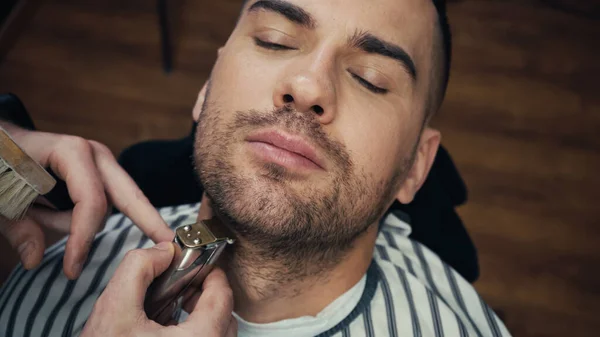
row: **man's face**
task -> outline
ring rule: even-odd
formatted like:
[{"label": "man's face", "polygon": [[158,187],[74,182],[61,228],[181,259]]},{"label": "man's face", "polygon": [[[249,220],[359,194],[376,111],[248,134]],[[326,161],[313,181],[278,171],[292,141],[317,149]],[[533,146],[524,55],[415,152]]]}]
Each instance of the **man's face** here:
[{"label": "man's face", "polygon": [[200,116],[195,153],[200,178],[217,211],[231,220],[240,236],[284,249],[295,249],[294,244],[345,247],[379,218],[394,199],[411,167],[424,120],[424,108],[430,77],[432,39],[434,35],[435,10],[430,0],[296,0],[276,1],[249,1],[231,37],[221,51],[212,73],[207,97]]}]

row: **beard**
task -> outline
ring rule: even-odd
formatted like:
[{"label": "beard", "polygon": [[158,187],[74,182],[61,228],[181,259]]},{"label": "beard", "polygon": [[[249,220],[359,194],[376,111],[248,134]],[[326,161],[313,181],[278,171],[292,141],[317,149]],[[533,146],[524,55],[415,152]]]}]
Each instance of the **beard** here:
[{"label": "beard", "polygon": [[[276,262],[295,278],[316,274],[337,264],[352,247],[355,240],[381,217],[404,178],[405,174],[412,163],[412,158],[402,161],[401,167],[390,177],[378,179],[357,168],[352,160],[349,152],[343,144],[330,138],[323,130],[315,114],[302,113],[288,107],[264,111],[250,110],[236,112],[230,121],[224,121],[216,103],[211,101],[209,89],[199,118],[194,151],[196,170],[205,193],[211,201],[215,213],[227,224],[237,237],[238,243],[232,247],[233,254],[252,251],[252,260],[263,263]],[[256,129],[275,128],[303,136],[318,149],[329,164],[324,180],[314,181],[310,177],[299,177],[284,167],[273,163],[239,162],[240,148],[244,146],[244,137]],[[283,283],[282,274],[272,276]]]}]

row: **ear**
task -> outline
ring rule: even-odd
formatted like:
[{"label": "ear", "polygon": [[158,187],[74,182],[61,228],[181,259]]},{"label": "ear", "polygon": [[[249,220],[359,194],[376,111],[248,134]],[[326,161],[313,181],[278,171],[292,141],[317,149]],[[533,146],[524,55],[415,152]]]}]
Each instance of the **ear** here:
[{"label": "ear", "polygon": [[413,200],[415,195],[425,181],[429,173],[437,153],[438,148],[441,140],[441,135],[439,131],[426,127],[423,131],[420,139],[413,164],[396,197],[401,204],[408,204]]},{"label": "ear", "polygon": [[[192,114],[194,121],[198,121],[200,114],[201,113],[206,96],[208,80],[207,80],[200,91],[195,105],[193,109],[193,114]],[[222,53],[223,47],[219,47],[218,51],[217,60],[219,57]]]},{"label": "ear", "polygon": [[201,113],[206,96],[207,86],[208,80],[203,86],[200,92],[199,93],[196,103],[193,109],[193,120],[197,122]]}]

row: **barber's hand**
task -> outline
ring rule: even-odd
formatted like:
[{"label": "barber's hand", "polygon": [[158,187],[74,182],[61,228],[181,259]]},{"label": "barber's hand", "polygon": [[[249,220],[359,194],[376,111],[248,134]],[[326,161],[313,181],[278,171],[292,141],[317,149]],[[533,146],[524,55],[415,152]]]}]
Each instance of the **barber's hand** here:
[{"label": "barber's hand", "polygon": [[[132,179],[117,162],[109,149],[100,143],[79,137],[25,130],[4,122],[0,122],[22,149],[30,156],[44,167],[49,167],[66,183],[70,197],[75,206],[72,211],[58,212],[45,208],[33,206],[26,214],[23,220],[10,222],[5,219],[0,219],[0,231],[20,254],[22,263],[26,269],[32,269],[40,263],[45,249],[44,235],[40,225],[69,233],[64,260],[64,273],[71,279],[78,278],[95,235],[101,230],[113,205],[130,218],[147,235],[155,242],[171,241],[174,234]],[[38,198],[37,203],[44,202],[44,198]]]},{"label": "barber's hand", "polygon": [[163,326],[149,319],[145,313],[143,307],[144,298],[148,287],[154,279],[167,269],[174,255],[174,247],[172,243],[163,242],[153,248],[130,251],[123,260],[95,305],[81,335],[83,337],[125,336],[129,337],[142,336],[154,337],[163,336],[171,336],[184,337],[192,336],[209,337],[219,337],[223,336],[232,337],[237,335],[237,320],[232,316],[233,304],[233,298],[231,289],[223,271],[216,268],[208,275],[203,284],[201,293],[191,297],[185,304],[185,310],[191,314],[185,321],[178,325]]}]

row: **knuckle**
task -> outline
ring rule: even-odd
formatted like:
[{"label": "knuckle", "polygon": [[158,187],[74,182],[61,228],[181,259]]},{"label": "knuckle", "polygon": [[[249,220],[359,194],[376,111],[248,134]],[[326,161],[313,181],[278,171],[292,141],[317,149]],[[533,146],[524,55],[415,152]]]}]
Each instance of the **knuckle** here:
[{"label": "knuckle", "polygon": [[88,141],[97,153],[100,154],[112,157],[114,157],[112,151],[104,144],[94,140],[90,140]]},{"label": "knuckle", "polygon": [[75,136],[69,135],[68,136],[64,136],[64,140],[68,145],[70,147],[78,151],[86,152],[90,152],[91,150],[91,146],[89,142],[84,138],[79,136]]},{"label": "knuckle", "polygon": [[[94,218],[94,231],[98,231],[97,227],[102,225],[108,211],[108,205],[104,198],[99,198],[89,195],[85,201],[85,203],[82,203],[80,207],[81,207],[80,212],[83,212],[83,208],[85,208],[85,213]],[[88,227],[81,223],[77,223],[76,230],[87,230]],[[77,227],[81,225],[81,228]],[[95,236],[96,232],[93,233]]]},{"label": "knuckle", "polygon": [[152,262],[150,260],[149,258],[142,249],[136,249],[127,252],[124,259],[128,264],[136,266],[144,266]]}]

